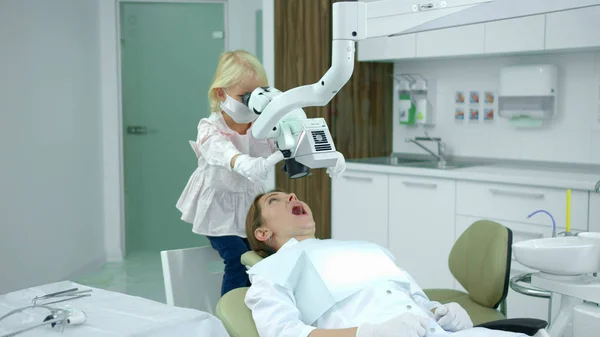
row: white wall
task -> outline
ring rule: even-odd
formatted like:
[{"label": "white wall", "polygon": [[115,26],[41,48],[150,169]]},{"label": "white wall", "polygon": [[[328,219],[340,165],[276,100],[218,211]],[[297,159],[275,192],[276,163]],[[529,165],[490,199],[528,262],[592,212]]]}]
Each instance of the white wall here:
[{"label": "white wall", "polygon": [[262,0],[228,0],[228,23],[227,27],[228,31],[228,42],[230,50],[237,49],[243,49],[256,55],[256,11],[262,9]]},{"label": "white wall", "polygon": [[0,175],[0,293],[34,285],[68,278],[104,260],[102,154],[101,114],[99,108],[99,70],[97,2],[74,0],[1,0],[0,5],[0,96],[0,151],[2,155]]},{"label": "white wall", "polygon": [[[430,136],[439,136],[451,147],[453,154],[463,156],[526,160],[600,164],[600,53],[594,52],[569,53],[540,55],[492,57],[483,58],[461,59],[400,61],[395,64],[395,73],[418,73],[436,82],[438,95],[433,99],[437,107],[436,116],[436,126],[430,130]],[[454,94],[456,90],[464,90],[468,94],[468,90],[491,90],[496,93],[499,86],[499,73],[502,66],[527,63],[551,63],[559,66],[559,82],[557,115],[550,125],[541,129],[518,130],[496,114],[494,121],[490,123],[483,121],[480,111],[480,120],[474,123],[467,120],[457,122],[454,118],[455,107]],[[395,99],[394,106],[394,139],[393,148],[394,152],[426,153],[413,144],[405,143],[404,138],[424,135],[421,129],[398,124],[397,103]]]}]

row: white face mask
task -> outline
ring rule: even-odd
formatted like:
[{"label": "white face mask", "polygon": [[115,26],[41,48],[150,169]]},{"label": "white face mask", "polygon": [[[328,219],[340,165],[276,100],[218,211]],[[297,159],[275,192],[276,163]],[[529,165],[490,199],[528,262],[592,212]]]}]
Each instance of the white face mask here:
[{"label": "white face mask", "polygon": [[226,100],[220,104],[221,109],[226,113],[237,123],[250,123],[256,120],[258,116],[245,105],[242,103],[234,99],[230,96],[226,94]]}]

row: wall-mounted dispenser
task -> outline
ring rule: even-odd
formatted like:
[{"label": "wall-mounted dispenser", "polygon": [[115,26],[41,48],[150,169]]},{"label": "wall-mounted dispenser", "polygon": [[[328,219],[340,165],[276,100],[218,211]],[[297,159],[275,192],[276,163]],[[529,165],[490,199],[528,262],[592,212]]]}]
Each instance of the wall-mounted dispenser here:
[{"label": "wall-mounted dispenser", "polygon": [[502,68],[500,76],[500,88],[498,96],[498,115],[502,117],[510,119],[511,123],[518,127],[539,127],[547,120],[551,119],[555,114],[557,103],[558,71],[556,65],[521,65]]},{"label": "wall-mounted dispenser", "polygon": [[423,79],[424,80],[418,80],[413,84],[412,89],[413,98],[416,104],[416,124],[429,125],[433,125],[433,112],[429,103],[428,96],[428,86],[427,81]]},{"label": "wall-mounted dispenser", "polygon": [[434,125],[433,112],[433,106],[429,98],[434,95],[430,90],[428,86],[428,80],[418,74],[400,74],[395,76],[396,82],[395,88],[398,99],[398,108],[400,124],[411,125],[419,125],[430,126]]},{"label": "wall-mounted dispenser", "polygon": [[398,95],[398,104],[399,120],[400,124],[411,125],[415,125],[415,106],[412,102],[411,95],[410,82],[405,79],[400,79],[396,85],[396,95]]}]

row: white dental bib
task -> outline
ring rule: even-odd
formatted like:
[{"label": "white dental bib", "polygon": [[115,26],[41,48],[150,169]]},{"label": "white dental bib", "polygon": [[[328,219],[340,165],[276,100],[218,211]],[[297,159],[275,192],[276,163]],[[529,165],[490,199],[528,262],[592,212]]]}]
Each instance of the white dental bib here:
[{"label": "white dental bib", "polygon": [[302,321],[308,325],[312,325],[329,310],[345,299],[380,281],[393,281],[405,290],[401,302],[395,315],[399,315],[411,308],[413,314],[429,318],[431,323],[427,336],[449,336],[444,330],[420,308],[410,295],[410,281],[405,272],[396,266],[394,257],[385,249],[375,244],[367,242],[309,239],[299,242],[292,238],[276,253],[264,259],[249,269],[248,274],[261,276],[282,287],[286,288],[294,294],[296,305],[301,314]]}]

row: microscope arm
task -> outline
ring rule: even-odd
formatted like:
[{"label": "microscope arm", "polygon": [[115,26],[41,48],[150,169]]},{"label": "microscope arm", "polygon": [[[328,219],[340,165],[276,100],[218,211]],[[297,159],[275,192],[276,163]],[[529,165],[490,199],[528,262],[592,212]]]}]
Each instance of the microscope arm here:
[{"label": "microscope arm", "polygon": [[274,139],[279,135],[278,125],[282,118],[292,111],[306,107],[327,105],[336,94],[350,79],[354,70],[355,54],[355,43],[360,40],[377,37],[388,36],[405,31],[440,18],[478,5],[497,0],[409,0],[405,1],[395,0],[381,0],[372,2],[344,1],[334,3],[332,9],[332,50],[331,67],[320,80],[315,83],[294,88],[284,92],[272,99],[263,111],[256,111],[260,115],[252,126],[253,137],[257,139]]}]

